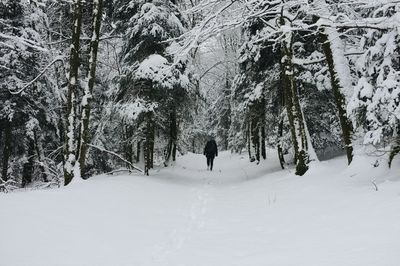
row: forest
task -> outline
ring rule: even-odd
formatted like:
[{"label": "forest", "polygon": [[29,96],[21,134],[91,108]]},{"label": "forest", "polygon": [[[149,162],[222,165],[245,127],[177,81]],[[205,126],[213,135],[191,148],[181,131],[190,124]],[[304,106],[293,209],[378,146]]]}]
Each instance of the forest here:
[{"label": "forest", "polygon": [[311,266],[400,266],[400,0],[0,0],[0,265],[10,266]]},{"label": "forest", "polygon": [[3,192],[26,187],[36,188],[57,187],[69,184],[73,179],[87,179],[93,175],[118,171],[140,172],[150,176],[155,166],[169,167],[180,156],[188,152],[201,153],[208,136],[214,136],[221,150],[244,154],[255,164],[268,159],[265,152],[269,148],[276,149],[282,169],[294,167],[296,175],[302,176],[310,169],[310,162],[345,155],[350,165],[358,147],[363,147],[362,153],[386,158],[388,167],[400,150],[400,63],[399,56],[400,2],[393,0],[119,0],[110,1],[0,0],[0,158],[1,172],[0,187]]}]

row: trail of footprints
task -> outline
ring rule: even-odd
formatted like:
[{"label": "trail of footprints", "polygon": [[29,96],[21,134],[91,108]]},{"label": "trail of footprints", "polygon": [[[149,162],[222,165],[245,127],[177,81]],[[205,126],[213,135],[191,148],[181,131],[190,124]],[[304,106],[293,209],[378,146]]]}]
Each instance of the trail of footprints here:
[{"label": "trail of footprints", "polygon": [[205,219],[204,219],[210,199],[209,190],[212,183],[211,178],[204,178],[204,184],[199,188],[193,189],[194,198],[190,207],[189,214],[185,214],[182,216],[186,216],[187,221],[185,226],[181,228],[176,228],[170,233],[165,241],[155,246],[152,256],[154,262],[158,263],[160,265],[174,265],[169,263],[169,258],[175,253],[179,251],[188,240],[192,237],[193,233],[201,229],[205,226]]}]

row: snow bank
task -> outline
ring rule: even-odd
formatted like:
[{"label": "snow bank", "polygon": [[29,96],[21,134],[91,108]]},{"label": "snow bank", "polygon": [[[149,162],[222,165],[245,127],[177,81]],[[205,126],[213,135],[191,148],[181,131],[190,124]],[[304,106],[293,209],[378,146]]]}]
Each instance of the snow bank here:
[{"label": "snow bank", "polygon": [[400,186],[398,170],[388,171],[385,166],[375,167],[363,157],[356,156],[352,167],[346,167],[345,157],[325,162],[312,163],[309,171],[302,177],[295,176],[292,170],[280,170],[276,155],[270,151],[267,161],[257,165],[249,163],[246,155],[241,156],[223,152],[215,159],[215,172],[206,171],[204,156],[192,154],[179,158],[175,166],[155,171],[151,177],[139,176],[98,176],[84,182],[60,189],[8,194],[0,194],[0,200],[2,237],[0,241],[1,265],[75,265],[175,265],[217,265],[221,266],[246,265],[300,265],[393,266],[400,265],[399,247],[400,243]]}]

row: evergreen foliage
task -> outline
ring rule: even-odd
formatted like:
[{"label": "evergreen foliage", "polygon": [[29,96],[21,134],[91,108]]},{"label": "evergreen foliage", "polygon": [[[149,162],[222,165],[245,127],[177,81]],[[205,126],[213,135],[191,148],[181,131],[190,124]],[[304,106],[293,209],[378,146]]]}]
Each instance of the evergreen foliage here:
[{"label": "evergreen foliage", "polygon": [[0,190],[8,190],[12,187],[67,185],[76,177],[88,178],[92,175],[122,169],[143,171],[147,175],[155,165],[169,166],[179,155],[188,151],[202,152],[204,143],[210,134],[215,137],[220,149],[248,153],[250,161],[260,162],[268,157],[267,149],[277,149],[282,168],[295,166],[297,175],[302,175],[308,170],[310,161],[327,158],[345,153],[350,164],[358,145],[367,145],[386,156],[389,167],[400,150],[400,105],[399,24],[400,4],[395,1],[372,1],[290,0],[274,1],[152,0],[86,1],[76,0],[72,2],[0,0]]}]

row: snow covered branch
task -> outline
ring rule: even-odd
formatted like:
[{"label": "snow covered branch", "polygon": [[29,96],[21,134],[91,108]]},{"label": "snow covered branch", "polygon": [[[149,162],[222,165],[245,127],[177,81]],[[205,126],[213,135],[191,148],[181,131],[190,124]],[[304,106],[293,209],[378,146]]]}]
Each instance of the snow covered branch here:
[{"label": "snow covered branch", "polygon": [[38,44],[31,40],[24,38],[16,36],[9,35],[1,33],[0,34],[0,38],[9,39],[17,43],[20,43],[36,50],[43,52],[48,52],[48,50],[42,47]]},{"label": "snow covered branch", "polygon": [[116,157],[122,161],[128,164],[133,169],[138,171],[142,173],[144,173],[144,171],[127,160],[120,155],[112,151],[110,151],[102,147],[97,146],[92,144],[87,144],[88,147],[94,148],[98,150],[112,155]]},{"label": "snow covered branch", "polygon": [[57,62],[59,61],[63,62],[63,56],[62,58],[61,56],[56,58],[42,70],[40,74],[31,81],[29,82],[23,87],[19,90],[17,91],[13,91],[9,90],[10,93],[14,95],[17,95],[21,93],[27,88],[30,86],[46,73],[47,70],[53,65]]}]

